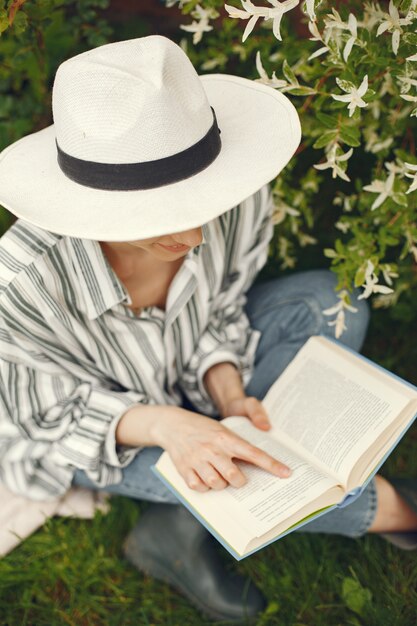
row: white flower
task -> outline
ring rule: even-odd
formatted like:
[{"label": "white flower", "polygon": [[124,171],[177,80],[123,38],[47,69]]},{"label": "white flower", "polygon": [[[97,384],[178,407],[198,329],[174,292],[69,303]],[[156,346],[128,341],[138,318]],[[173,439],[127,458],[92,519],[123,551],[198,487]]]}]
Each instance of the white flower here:
[{"label": "white flower", "polygon": [[281,236],[278,240],[278,256],[282,259],[281,268],[284,269],[290,269],[294,268],[296,260],[290,253],[290,242],[285,237]]},{"label": "white flower", "polygon": [[410,252],[413,254],[414,260],[417,264],[417,246],[413,244],[413,245],[410,246]]},{"label": "white flower", "polygon": [[417,190],[417,165],[405,162],[404,165],[409,171],[408,170],[405,174],[406,177],[414,179],[411,185],[408,189],[406,193],[410,193],[413,191]]},{"label": "white flower", "polygon": [[408,61],[417,61],[417,53],[415,54],[410,56],[405,59]]},{"label": "white flower", "polygon": [[397,159],[397,161],[386,162],[384,163],[385,167],[388,171],[400,176],[403,177],[407,174],[407,169],[404,163],[399,159]]},{"label": "white flower", "polygon": [[412,19],[410,15],[408,15],[404,18],[400,18],[398,10],[393,1],[394,0],[390,0],[389,9],[389,14],[385,13],[384,15],[385,19],[379,26],[376,35],[378,36],[387,31],[392,32],[392,48],[395,55],[397,54],[401,35],[403,31],[401,26],[412,24]]},{"label": "white flower", "polygon": [[[410,114],[409,109],[405,106],[402,113],[396,109],[393,109],[390,116],[393,124],[395,124],[396,120],[401,118],[407,116],[409,113],[410,117],[417,117],[417,107],[413,109]],[[400,97],[408,102],[417,103],[417,96],[412,96],[409,94],[400,94]]]},{"label": "white flower", "polygon": [[210,71],[226,63],[228,59],[225,55],[220,54],[219,56],[215,57],[204,62],[201,66],[202,69],[206,71]]},{"label": "white flower", "polygon": [[416,75],[415,71],[410,69],[410,65],[406,64],[406,70],[402,74],[398,74],[396,78],[400,86],[400,91],[402,95],[409,92],[412,86],[417,87],[417,80],[413,77]]},{"label": "white flower", "polygon": [[357,198],[356,194],[352,194],[351,196],[347,196],[338,192],[337,193],[333,200],[333,205],[336,206],[343,206],[343,211],[346,212],[351,212],[353,207],[352,206],[352,202],[355,202]]},{"label": "white flower", "polygon": [[368,88],[368,77],[369,76],[365,75],[359,88],[357,88],[353,85],[345,85],[344,81],[340,81],[340,79],[336,78],[337,83],[341,89],[348,93],[345,95],[331,95],[335,100],[344,102],[348,102],[349,117],[351,117],[355,111],[356,107],[362,108],[367,106],[367,103],[364,102],[362,98],[365,94]]},{"label": "white flower", "polygon": [[343,222],[339,220],[335,223],[335,227],[339,230],[345,234],[348,232],[351,226],[349,222]]},{"label": "white flower", "polygon": [[390,72],[386,72],[384,75],[383,81],[380,89],[379,94],[381,98],[386,94],[394,95],[396,94],[396,90],[393,82],[392,77]]},{"label": "white flower", "polygon": [[316,20],[315,7],[315,0],[305,0],[305,5],[306,11],[309,17],[310,21],[314,21]]},{"label": "white flower", "polygon": [[[332,14],[328,14],[324,20],[325,27],[324,32],[324,43],[327,44],[331,38],[335,44],[338,52],[345,39],[346,42],[343,51],[343,58],[346,63],[351,52],[353,45],[360,42],[357,41],[357,31],[358,23],[354,14],[350,12],[347,23],[343,21],[339,13],[332,7]],[[350,37],[346,40],[343,31],[347,31],[350,33]]]},{"label": "white flower", "polygon": [[338,338],[342,335],[345,330],[347,330],[347,327],[345,323],[345,312],[342,308],[337,314],[335,320],[329,321],[328,324],[330,326],[335,326],[335,337]]},{"label": "white flower", "polygon": [[245,20],[249,20],[242,37],[242,42],[244,42],[252,31],[256,24],[259,18],[266,20],[273,19],[273,33],[276,38],[281,41],[280,26],[281,20],[284,14],[298,5],[300,0],[284,0],[282,3],[277,0],[268,0],[273,8],[256,6],[249,0],[240,0],[244,11],[226,4],[224,5],[231,18],[236,18]]},{"label": "white flower", "polygon": [[359,297],[358,295],[358,300],[368,298],[371,294],[376,293],[388,294],[394,291],[389,287],[378,284],[378,278],[374,272],[375,267],[371,261],[372,260],[368,260],[365,273],[365,282],[362,286],[364,289],[363,293]]},{"label": "white flower", "polygon": [[328,322],[328,326],[335,326],[335,337],[338,338],[342,335],[343,331],[347,329],[345,322],[345,310],[355,313],[359,310],[350,304],[349,295],[347,290],[343,290],[337,294],[339,301],[334,306],[329,308],[322,311],[323,314],[328,316],[337,314],[334,320]]},{"label": "white flower", "polygon": [[371,147],[370,151],[373,153],[378,153],[378,152],[388,148],[389,147],[390,147],[394,140],[394,138],[393,137],[389,137],[382,141],[377,142]]},{"label": "white flower", "polygon": [[327,30],[330,31],[334,29],[339,30],[344,30],[348,28],[348,25],[342,19],[339,13],[332,7],[332,15],[329,14],[325,17],[324,22]]},{"label": "white flower", "polygon": [[304,247],[308,245],[314,245],[317,243],[317,239],[306,233],[300,232],[299,231],[298,236],[299,243],[301,247]]},{"label": "white flower", "polygon": [[262,64],[260,53],[259,50],[256,55],[256,67],[260,77],[259,79],[256,79],[256,81],[270,86],[274,88],[279,88],[287,86],[287,81],[281,79],[277,79],[275,72],[274,71],[271,78],[269,78]]},{"label": "white flower", "polygon": [[407,101],[413,102],[417,102],[417,96],[412,96],[408,94],[404,94],[406,95],[400,95],[400,97]]},{"label": "white flower", "polygon": [[332,169],[332,178],[336,178],[338,176],[345,181],[350,182],[350,179],[345,172],[338,163],[346,161],[350,158],[353,153],[352,147],[348,152],[344,153],[339,152],[340,148],[336,141],[336,143],[330,144],[330,148],[326,149],[326,153],[327,161],[324,163],[315,164],[314,167],[319,170]]},{"label": "white flower", "polygon": [[279,224],[284,221],[285,218],[289,215],[295,217],[299,216],[300,212],[296,209],[287,205],[286,203],[280,200],[276,203],[273,214],[272,220],[275,225]]},{"label": "white flower", "polygon": [[181,29],[187,32],[193,33],[193,44],[196,44],[200,42],[202,38],[204,32],[208,32],[214,29],[209,24],[209,19],[212,19],[218,16],[218,14],[215,10],[211,9],[205,9],[198,5],[197,5],[191,15],[196,18],[191,24],[187,25],[180,25]]},{"label": "white flower", "polygon": [[383,11],[378,3],[369,2],[365,2],[364,7],[364,18],[361,25],[371,31],[378,22],[385,17],[385,12]]},{"label": "white flower", "polygon": [[393,271],[390,265],[386,264],[385,266],[381,266],[383,276],[386,283],[391,287],[393,283],[392,278],[398,278],[399,274],[397,272]]},{"label": "white flower", "polygon": [[370,152],[375,154],[389,147],[392,143],[394,139],[393,137],[389,137],[384,140],[381,140],[375,131],[371,129],[368,129],[367,133],[367,141],[365,147],[365,151]]},{"label": "white flower", "polygon": [[348,30],[350,31],[351,35],[347,42],[343,51],[343,59],[347,62],[349,56],[353,46],[355,44],[357,37],[357,21],[355,15],[350,12],[348,20]]},{"label": "white flower", "polygon": [[[310,21],[308,24],[308,28],[313,36],[309,38],[312,41],[319,41],[325,43],[318,29],[316,22]],[[324,45],[308,57],[308,60],[315,58],[329,51],[331,49],[326,45]]]},{"label": "white flower", "polygon": [[394,193],[393,188],[395,177],[395,173],[391,171],[389,175],[385,181],[381,180],[372,181],[372,183],[363,187],[363,189],[370,192],[379,194],[372,205],[371,210],[375,209],[382,205],[385,200],[389,197],[392,197]]}]

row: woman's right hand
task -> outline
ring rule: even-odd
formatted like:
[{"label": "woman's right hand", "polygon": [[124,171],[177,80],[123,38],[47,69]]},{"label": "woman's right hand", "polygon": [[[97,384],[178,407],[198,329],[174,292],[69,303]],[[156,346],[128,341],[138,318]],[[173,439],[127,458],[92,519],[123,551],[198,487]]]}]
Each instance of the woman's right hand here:
[{"label": "woman's right hand", "polygon": [[170,407],[171,411],[167,412],[158,419],[153,430],[157,443],[168,452],[175,466],[189,487],[201,492],[211,489],[220,490],[230,484],[235,487],[242,487],[246,482],[246,478],[233,459],[239,459],[253,464],[279,477],[284,478],[288,477],[291,472],[288,467],[262,450],[251,444],[215,420],[200,414],[177,407]]}]

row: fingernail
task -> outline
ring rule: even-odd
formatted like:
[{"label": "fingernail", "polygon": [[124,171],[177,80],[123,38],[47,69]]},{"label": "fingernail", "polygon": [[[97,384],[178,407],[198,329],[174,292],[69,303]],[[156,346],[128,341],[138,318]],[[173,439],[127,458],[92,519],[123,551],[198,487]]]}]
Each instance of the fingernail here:
[{"label": "fingernail", "polygon": [[290,476],[292,472],[291,471],[289,468],[282,468],[281,472],[281,476],[285,478]]}]

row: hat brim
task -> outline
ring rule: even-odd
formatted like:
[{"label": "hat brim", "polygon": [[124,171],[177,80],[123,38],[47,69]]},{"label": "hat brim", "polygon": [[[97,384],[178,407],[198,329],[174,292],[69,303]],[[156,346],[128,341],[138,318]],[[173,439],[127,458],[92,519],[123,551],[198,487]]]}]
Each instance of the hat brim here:
[{"label": "hat brim", "polygon": [[221,133],[222,150],[212,164],[197,174],[185,180],[154,189],[129,191],[109,191],[93,189],[74,182],[64,175],[57,162],[54,125],[24,137],[5,149],[0,155],[0,204],[22,219],[44,229],[63,235],[106,241],[130,241],[184,231],[204,224],[232,208],[276,177],[289,161],[300,141],[301,131],[297,113],[290,101],[283,94],[257,82],[225,74],[211,74],[200,77],[210,105],[214,108]]}]

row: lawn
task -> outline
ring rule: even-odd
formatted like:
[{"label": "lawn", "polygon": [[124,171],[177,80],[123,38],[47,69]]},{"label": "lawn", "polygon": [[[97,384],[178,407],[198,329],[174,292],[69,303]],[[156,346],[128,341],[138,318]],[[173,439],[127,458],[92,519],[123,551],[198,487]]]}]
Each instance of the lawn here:
[{"label": "lawn", "polygon": [[[146,626],[155,624],[167,626],[203,626],[209,623],[183,598],[166,585],[140,575],[122,559],[121,548],[123,538],[146,505],[118,497],[112,499],[110,512],[106,515],[98,513],[93,521],[54,518],[0,562],[0,626]],[[332,536],[293,534],[239,563],[236,567],[252,576],[269,600],[269,607],[256,624],[260,626],[415,626],[417,617],[417,564],[414,553],[401,552],[375,535],[356,540]],[[397,324],[387,319],[387,313],[379,312],[374,314],[364,353],[416,383],[417,376],[414,368],[417,346],[413,322]],[[388,475],[417,475],[417,428],[413,427],[385,464],[383,474]],[[232,567],[236,566],[231,557],[225,556]]]}]

